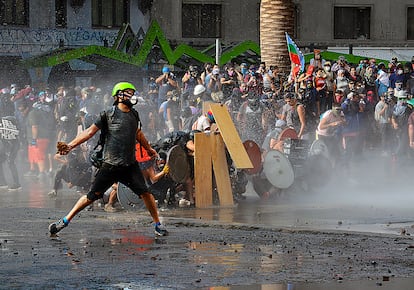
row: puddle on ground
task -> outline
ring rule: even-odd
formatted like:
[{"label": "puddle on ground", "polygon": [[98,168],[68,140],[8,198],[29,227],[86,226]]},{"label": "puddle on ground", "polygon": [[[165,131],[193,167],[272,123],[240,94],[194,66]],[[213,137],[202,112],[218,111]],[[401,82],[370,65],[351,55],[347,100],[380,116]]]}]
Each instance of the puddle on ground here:
[{"label": "puddle on ground", "polygon": [[[199,288],[194,288],[201,290],[412,290],[413,288],[414,278],[388,278],[385,277],[381,280],[375,280],[353,281],[345,282],[345,281],[325,283],[298,283],[276,284],[249,285],[237,286],[218,286]],[[112,285],[124,290],[129,290],[142,289],[142,285],[136,285],[133,283],[118,283],[120,284]],[[159,290],[176,289],[171,287],[145,287],[146,290]]]},{"label": "puddle on ground", "polygon": [[277,284],[250,285],[240,286],[220,286],[204,288],[200,288],[198,289],[213,290],[334,290],[398,290],[412,290],[413,288],[414,278],[400,278],[384,277],[380,280],[348,281],[350,282],[343,281],[327,283],[299,283]]}]

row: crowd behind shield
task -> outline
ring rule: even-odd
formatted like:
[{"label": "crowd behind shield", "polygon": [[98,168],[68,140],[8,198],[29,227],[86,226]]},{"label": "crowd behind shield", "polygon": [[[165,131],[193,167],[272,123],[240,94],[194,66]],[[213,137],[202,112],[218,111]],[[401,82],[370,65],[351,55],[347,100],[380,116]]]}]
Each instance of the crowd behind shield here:
[{"label": "crowd behind shield", "polygon": [[[414,145],[414,56],[411,62],[399,62],[395,57],[386,65],[368,57],[357,64],[350,63],[342,56],[335,60],[324,60],[316,50],[314,56],[303,72],[295,77],[283,72],[276,66],[268,66],[264,63],[251,64],[243,63],[230,63],[223,66],[208,63],[203,66],[191,65],[183,72],[173,72],[166,65],[159,73],[148,78],[147,86],[136,92],[137,103],[135,107],[139,113],[145,134],[150,142],[155,144],[160,138],[172,132],[183,131],[188,133],[195,129],[203,129],[197,127],[197,120],[203,116],[203,102],[221,103],[226,106],[242,140],[252,140],[262,148],[263,152],[281,149],[276,137],[285,128],[293,128],[300,139],[312,140],[321,139],[329,148],[332,163],[335,167],[341,159],[346,165],[355,158],[361,159],[368,150],[385,157],[389,156],[403,162],[411,162]],[[48,87],[38,88],[35,84],[22,87],[14,84],[0,90],[0,109],[1,117],[13,116],[19,129],[19,144],[25,169],[24,178],[36,178],[43,182],[55,178],[54,191],[62,187],[60,180],[56,181],[57,174],[71,186],[86,189],[89,183],[77,181],[73,171],[80,169],[90,175],[93,169],[86,169],[88,151],[95,146],[97,140],[91,138],[78,150],[63,158],[56,158],[56,142],[71,140],[80,132],[93,123],[100,112],[112,105],[113,101],[110,91],[112,84],[99,88],[94,86],[84,87]],[[15,178],[9,190],[20,189],[19,180]],[[0,173],[0,186],[7,186],[6,182]],[[10,156],[9,150],[3,148],[3,155]],[[67,171],[61,172],[64,164]]]}]

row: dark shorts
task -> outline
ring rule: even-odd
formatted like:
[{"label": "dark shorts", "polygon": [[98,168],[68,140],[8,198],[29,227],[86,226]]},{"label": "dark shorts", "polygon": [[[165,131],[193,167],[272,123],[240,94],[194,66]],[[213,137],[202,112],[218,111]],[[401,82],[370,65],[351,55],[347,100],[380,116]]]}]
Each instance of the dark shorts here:
[{"label": "dark shorts", "polygon": [[141,170],[144,170],[149,168],[154,165],[154,161],[152,158],[151,160],[142,162],[139,162],[139,166]]},{"label": "dark shorts", "polygon": [[90,191],[87,195],[89,200],[96,200],[102,197],[106,190],[110,187],[117,182],[121,182],[132,190],[135,194],[140,195],[149,191],[142,174],[139,166],[137,162],[132,165],[128,166],[114,166],[104,163],[101,168],[97,172],[95,178]]}]

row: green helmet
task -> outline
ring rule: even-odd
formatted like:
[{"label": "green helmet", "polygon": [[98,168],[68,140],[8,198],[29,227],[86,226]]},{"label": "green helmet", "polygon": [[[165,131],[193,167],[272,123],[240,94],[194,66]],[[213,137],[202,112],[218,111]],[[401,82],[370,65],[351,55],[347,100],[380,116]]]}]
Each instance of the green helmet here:
[{"label": "green helmet", "polygon": [[119,91],[123,91],[127,89],[131,89],[135,91],[137,91],[136,90],[135,86],[128,82],[120,82],[114,85],[112,92],[112,96],[115,97]]}]

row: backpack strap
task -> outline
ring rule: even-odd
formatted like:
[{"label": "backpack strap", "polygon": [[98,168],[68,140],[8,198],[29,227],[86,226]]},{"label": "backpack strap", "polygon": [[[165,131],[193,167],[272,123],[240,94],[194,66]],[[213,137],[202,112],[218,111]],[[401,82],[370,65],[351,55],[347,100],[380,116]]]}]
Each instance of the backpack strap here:
[{"label": "backpack strap", "polygon": [[95,150],[98,146],[102,146],[103,147],[105,143],[106,134],[108,130],[108,120],[107,118],[108,116],[106,111],[104,111],[100,113],[100,117],[102,122],[102,126],[100,136],[98,141],[95,147],[94,148]]},{"label": "backpack strap", "polygon": [[140,129],[142,128],[142,124],[140,119],[138,111],[133,108],[131,108],[132,113],[133,113],[136,118],[137,122],[137,128]]}]

